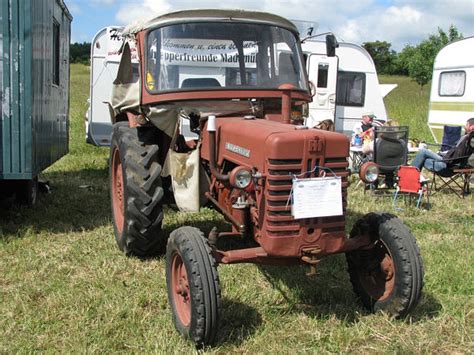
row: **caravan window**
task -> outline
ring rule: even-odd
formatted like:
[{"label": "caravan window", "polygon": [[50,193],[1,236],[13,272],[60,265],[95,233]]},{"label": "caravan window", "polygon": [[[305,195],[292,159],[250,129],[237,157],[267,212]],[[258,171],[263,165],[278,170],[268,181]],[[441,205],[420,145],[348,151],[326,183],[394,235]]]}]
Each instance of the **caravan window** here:
[{"label": "caravan window", "polygon": [[357,72],[349,72],[339,71],[338,74],[337,86],[336,99],[336,105],[347,106],[364,106],[365,96],[366,78],[365,73]]},{"label": "caravan window", "polygon": [[464,96],[466,72],[462,71],[451,71],[449,72],[443,72],[440,74],[439,91],[440,96]]},{"label": "caravan window", "polygon": [[317,87],[320,88],[327,88],[328,84],[328,74],[329,64],[327,63],[319,63],[318,68]]}]

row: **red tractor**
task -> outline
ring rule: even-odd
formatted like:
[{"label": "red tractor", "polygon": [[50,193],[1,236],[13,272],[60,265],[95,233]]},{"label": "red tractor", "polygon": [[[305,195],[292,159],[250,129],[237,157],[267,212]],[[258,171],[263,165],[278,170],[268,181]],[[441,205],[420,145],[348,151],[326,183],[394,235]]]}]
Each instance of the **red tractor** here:
[{"label": "red tractor", "polygon": [[[370,213],[355,223],[349,236],[345,235],[348,176],[349,140],[344,134],[305,127],[304,121],[312,95],[297,30],[292,23],[278,16],[257,12],[213,10],[193,10],[168,14],[124,31],[121,61],[110,104],[113,127],[110,162],[111,196],[115,237],[120,249],[127,255],[143,256],[166,252],[166,276],[169,300],[177,330],[200,346],[213,343],[216,336],[221,305],[218,265],[244,262],[281,265],[306,264],[314,274],[318,260],[330,254],[346,253],[351,283],[364,306],[371,310],[384,310],[399,318],[411,311],[420,297],[423,281],[423,265],[415,239],[407,227],[395,216],[384,213]],[[206,234],[194,227],[182,226],[168,235],[162,234],[163,204],[171,201],[184,211],[198,211],[200,206],[211,206],[220,212],[232,226],[231,232],[213,229]],[[231,250],[218,247],[221,236],[234,237]],[[336,41],[330,35],[327,39],[328,55],[334,56]],[[131,58],[138,54],[138,64]]]}]

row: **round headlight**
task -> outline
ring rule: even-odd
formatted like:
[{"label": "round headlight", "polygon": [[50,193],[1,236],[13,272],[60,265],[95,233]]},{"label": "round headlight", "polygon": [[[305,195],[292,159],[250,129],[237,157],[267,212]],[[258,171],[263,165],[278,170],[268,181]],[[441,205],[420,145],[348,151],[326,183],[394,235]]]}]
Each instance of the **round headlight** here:
[{"label": "round headlight", "polygon": [[230,175],[230,183],[234,186],[240,189],[244,189],[249,186],[252,181],[252,174],[250,170],[244,167],[238,167],[233,169]]},{"label": "round headlight", "polygon": [[371,183],[375,182],[378,178],[379,173],[379,169],[377,165],[373,162],[366,162],[360,167],[359,174],[360,178],[366,183]]}]

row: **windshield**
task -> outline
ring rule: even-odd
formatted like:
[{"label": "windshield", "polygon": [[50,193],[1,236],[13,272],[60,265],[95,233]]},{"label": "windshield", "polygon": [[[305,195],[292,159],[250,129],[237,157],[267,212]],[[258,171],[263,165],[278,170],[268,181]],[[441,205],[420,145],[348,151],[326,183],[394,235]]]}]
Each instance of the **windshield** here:
[{"label": "windshield", "polygon": [[281,85],[287,83],[293,84],[296,89],[308,91],[308,84],[304,72],[299,42],[293,33],[285,29],[270,25],[220,22],[221,23],[195,23],[174,25],[158,28],[149,32],[146,47],[146,87],[151,92],[214,89],[276,89]]}]

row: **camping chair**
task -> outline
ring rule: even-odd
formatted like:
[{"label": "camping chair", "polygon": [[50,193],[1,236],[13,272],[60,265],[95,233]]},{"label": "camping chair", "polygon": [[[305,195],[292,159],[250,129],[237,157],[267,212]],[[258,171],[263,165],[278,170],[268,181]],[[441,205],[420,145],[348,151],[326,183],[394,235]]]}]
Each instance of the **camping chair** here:
[{"label": "camping chair", "polygon": [[442,142],[441,144],[433,143],[426,143],[427,145],[432,146],[438,147],[438,154],[442,155],[450,149],[455,146],[461,137],[462,130],[462,126],[443,126],[443,131]]},{"label": "camping chair", "polygon": [[408,149],[407,145],[408,139],[408,126],[390,127],[381,126],[383,127],[375,127],[374,132],[374,138],[375,142],[374,147],[374,161],[379,168],[379,175],[383,177],[386,186],[392,188],[394,184],[394,176],[399,167],[407,164]]},{"label": "camping chair", "polygon": [[449,191],[457,195],[458,197],[463,198],[470,193],[470,179],[474,172],[474,167],[469,165],[469,160],[474,150],[474,137],[472,137],[469,142],[471,154],[452,160],[447,159],[443,160],[448,164],[446,168],[438,172],[434,171],[434,165],[433,169],[429,169],[433,174],[431,186],[430,188],[433,194],[442,190]]},{"label": "camping chair", "polygon": [[443,129],[443,133],[442,142],[440,150],[441,153],[444,152],[448,151],[450,148],[454,147],[461,137],[462,126],[444,126]]},{"label": "camping chair", "polygon": [[448,167],[438,172],[432,171],[433,174],[431,186],[432,194],[445,190],[445,191],[449,191],[457,195],[458,197],[463,198],[470,193],[470,181],[471,177],[474,173],[474,167],[470,167],[467,163],[470,156],[466,156],[461,162],[450,166],[448,161]]},{"label": "camping chair", "polygon": [[396,210],[397,208],[397,199],[400,193],[404,193],[406,195],[417,194],[417,198],[416,207],[419,209],[423,194],[426,194],[427,202],[427,206],[429,206],[429,192],[428,187],[427,180],[423,180],[420,171],[416,167],[412,166],[401,166],[397,173],[398,181],[396,190],[394,194],[393,205]]}]

